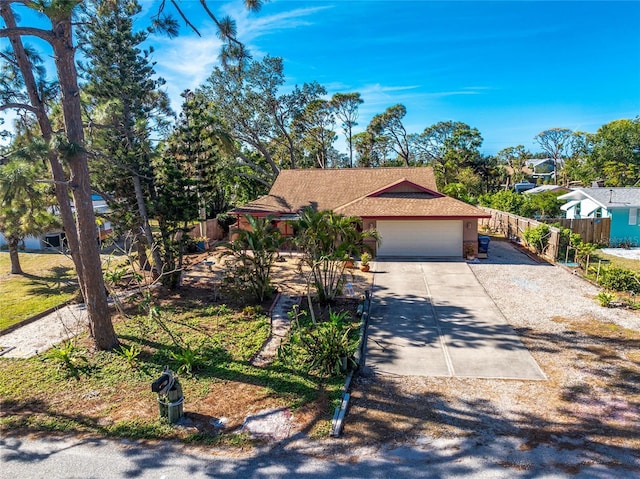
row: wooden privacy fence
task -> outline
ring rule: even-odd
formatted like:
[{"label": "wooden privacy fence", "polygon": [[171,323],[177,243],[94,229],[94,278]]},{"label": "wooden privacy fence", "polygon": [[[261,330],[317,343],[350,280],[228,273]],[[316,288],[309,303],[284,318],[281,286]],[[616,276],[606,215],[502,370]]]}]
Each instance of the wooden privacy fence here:
[{"label": "wooden privacy fence", "polygon": [[[534,228],[544,223],[536,220],[519,216],[498,210],[484,207],[479,207],[483,210],[491,214],[491,218],[481,218],[479,221],[479,228],[502,234],[506,237],[512,240],[516,240],[521,243],[525,243],[523,232],[529,228]],[[560,240],[560,229],[556,227],[550,227],[550,234],[547,246],[541,255],[551,261],[555,262],[558,256]]]},{"label": "wooden privacy fence", "polygon": [[573,233],[580,234],[583,242],[588,243],[594,243],[608,246],[610,237],[611,218],[592,218],[576,219],[558,218],[545,220],[546,223],[559,223],[562,227],[571,229]]}]

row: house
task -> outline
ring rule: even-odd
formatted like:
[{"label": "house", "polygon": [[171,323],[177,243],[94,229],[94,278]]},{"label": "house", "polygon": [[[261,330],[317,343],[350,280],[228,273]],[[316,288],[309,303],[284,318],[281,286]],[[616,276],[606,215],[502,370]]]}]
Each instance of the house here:
[{"label": "house", "polygon": [[433,171],[431,167],[401,168],[314,169],[282,170],[267,195],[232,211],[239,217],[239,226],[246,229],[247,223],[243,216],[249,214],[259,217],[273,215],[278,226],[284,235],[293,235],[291,220],[295,220],[303,209],[310,207],[316,210],[331,210],[342,215],[360,217],[365,229],[376,229],[383,240],[375,252],[379,256],[419,257],[462,257],[467,247],[477,251],[477,228],[478,218],[488,218],[487,212],[438,192]]},{"label": "house", "polygon": [[[544,181],[549,181],[555,178],[555,164],[553,158],[545,158],[541,159],[530,159],[525,162],[531,172],[529,176],[533,179],[540,179]],[[557,159],[558,168],[562,168],[563,163],[563,159]]]},{"label": "house", "polygon": [[[21,243],[20,248],[31,251],[42,251],[52,249],[59,250],[66,244],[65,239],[65,232],[61,229],[54,229],[38,237],[34,236],[27,236]],[[112,225],[108,220],[97,217],[96,233],[97,239],[101,241],[105,240],[113,231]],[[93,208],[97,216],[109,213],[109,209],[105,200],[99,195],[93,194],[92,198]],[[0,248],[7,248],[7,240],[0,231]],[[54,212],[58,211],[56,206]]]},{"label": "house", "polygon": [[597,187],[595,188],[579,188],[558,197],[559,200],[569,200],[560,208],[565,211],[568,219],[595,218],[611,218],[611,222],[609,242],[612,245],[640,245],[640,223],[638,219],[638,213],[640,209],[640,188],[615,188]]}]

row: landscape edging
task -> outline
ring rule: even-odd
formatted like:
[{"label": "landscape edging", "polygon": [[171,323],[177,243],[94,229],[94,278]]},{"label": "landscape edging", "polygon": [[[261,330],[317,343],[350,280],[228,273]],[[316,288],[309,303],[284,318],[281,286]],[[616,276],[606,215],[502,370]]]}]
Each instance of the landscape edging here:
[{"label": "landscape edging", "polygon": [[28,318],[22,320],[0,331],[0,336],[8,334],[18,329],[23,326],[27,325],[73,303],[75,301],[72,299],[66,301],[55,306],[49,308]]}]

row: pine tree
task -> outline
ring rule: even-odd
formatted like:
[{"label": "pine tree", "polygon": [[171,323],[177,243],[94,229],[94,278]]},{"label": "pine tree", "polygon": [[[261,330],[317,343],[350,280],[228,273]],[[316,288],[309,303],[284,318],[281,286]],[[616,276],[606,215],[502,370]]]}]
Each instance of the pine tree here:
[{"label": "pine tree", "polygon": [[133,232],[143,232],[134,236],[142,262],[146,262],[146,252],[151,252],[154,266],[159,274],[163,271],[164,261],[154,240],[149,220],[154,210],[153,202],[154,194],[152,163],[154,150],[151,140],[151,133],[166,128],[165,120],[171,113],[167,96],[160,88],[165,81],[156,77],[150,55],[152,50],[142,50],[141,46],[149,36],[149,30],[134,31],[133,18],[142,10],[136,0],[118,0],[110,2],[96,2],[94,21],[85,25],[80,33],[85,42],[83,50],[89,62],[81,68],[88,82],[84,88],[90,103],[90,119],[92,144],[96,157],[92,164],[94,182],[103,192],[116,216]]}]

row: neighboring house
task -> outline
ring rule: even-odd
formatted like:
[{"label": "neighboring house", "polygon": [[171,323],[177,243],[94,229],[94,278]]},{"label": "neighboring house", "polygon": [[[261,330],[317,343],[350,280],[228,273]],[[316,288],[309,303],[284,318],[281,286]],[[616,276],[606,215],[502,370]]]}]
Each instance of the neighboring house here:
[{"label": "neighboring house", "polygon": [[244,206],[234,209],[232,213],[238,215],[240,228],[246,228],[247,223],[243,215],[249,214],[259,217],[273,215],[277,225],[285,235],[294,235],[291,221],[297,219],[299,212],[308,207],[318,210],[331,210],[342,215],[360,217],[365,229],[376,229],[381,236],[382,241],[376,252],[378,256],[421,257],[462,257],[467,247],[477,251],[477,219],[491,217],[487,213],[475,207],[438,192],[432,167],[408,168],[394,168],[314,169],[282,170],[268,194]]},{"label": "neighboring house", "polygon": [[[65,243],[65,234],[62,229],[58,229],[50,231],[39,237],[29,236],[24,239],[20,246],[26,250],[41,251],[49,249],[60,249]],[[111,222],[98,218],[96,228],[96,236],[101,242],[113,231]],[[92,199],[94,210],[97,215],[108,213],[108,207],[105,200],[100,195],[92,195]],[[6,247],[7,243],[4,236],[0,231],[0,248]]]},{"label": "neighboring house", "polygon": [[638,214],[640,207],[640,188],[599,188],[579,188],[558,197],[559,200],[569,200],[560,208],[565,211],[568,219],[595,218],[611,218],[610,236],[609,241],[611,245],[640,245],[640,225]]},{"label": "neighboring house", "polygon": [[571,191],[571,189],[567,187],[558,185],[541,185],[530,189],[523,191],[524,194],[536,194],[548,192],[554,192],[559,193],[561,192],[566,193]]},{"label": "neighboring house", "polygon": [[[529,176],[534,179],[541,179],[544,181],[549,181],[555,178],[555,167],[553,158],[545,158],[543,159],[530,159],[526,161],[527,166],[531,172]],[[563,159],[558,159],[558,167],[562,169]]]},{"label": "neighboring house", "polygon": [[514,184],[514,191],[517,193],[523,193],[528,191],[536,187],[536,183],[524,182],[519,182]]}]

